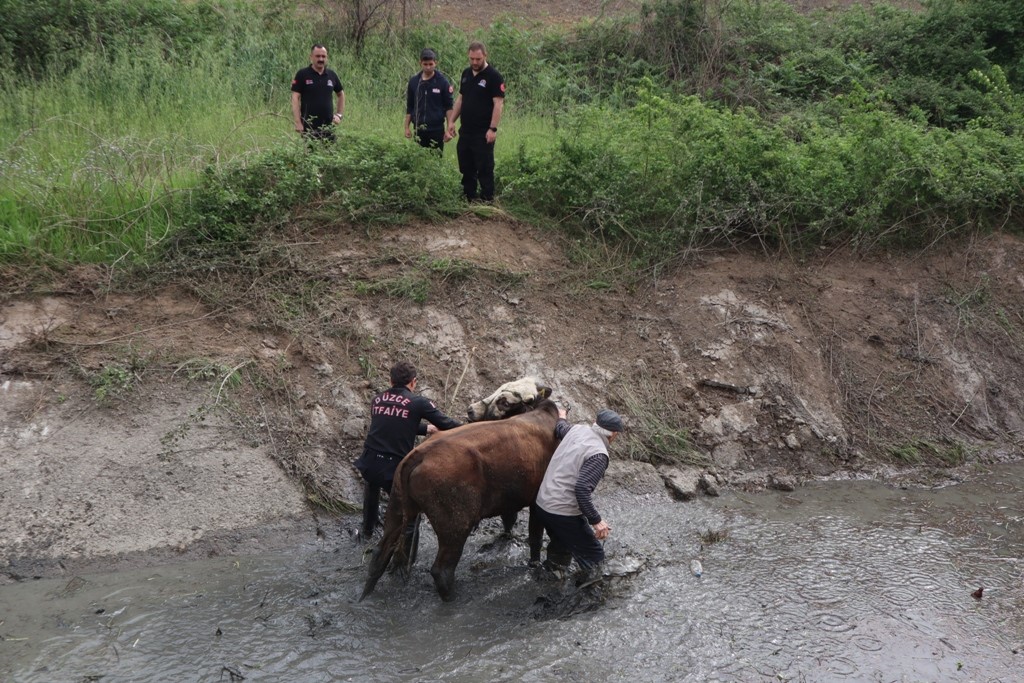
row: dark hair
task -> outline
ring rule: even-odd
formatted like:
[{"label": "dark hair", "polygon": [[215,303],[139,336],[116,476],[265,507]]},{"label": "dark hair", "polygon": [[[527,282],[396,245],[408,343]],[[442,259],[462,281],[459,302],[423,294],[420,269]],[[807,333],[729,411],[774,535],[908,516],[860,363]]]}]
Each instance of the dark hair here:
[{"label": "dark hair", "polygon": [[414,365],[405,361],[400,361],[393,366],[390,371],[390,377],[392,386],[404,386],[408,384],[417,377],[417,371]]},{"label": "dark hair", "polygon": [[326,46],[322,44],[318,43],[314,43],[311,48],[311,52],[316,49],[318,48],[322,48],[326,50]]},{"label": "dark hair", "polygon": [[486,57],[487,51],[484,44],[478,41],[474,41],[470,43],[467,52],[477,51],[481,51]]}]

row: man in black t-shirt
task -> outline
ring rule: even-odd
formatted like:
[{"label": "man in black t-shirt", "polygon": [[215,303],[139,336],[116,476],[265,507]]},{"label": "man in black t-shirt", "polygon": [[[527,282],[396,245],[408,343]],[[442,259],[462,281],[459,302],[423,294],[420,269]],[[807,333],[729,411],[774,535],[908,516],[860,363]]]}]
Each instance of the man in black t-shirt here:
[{"label": "man in black t-shirt", "polygon": [[[337,74],[326,67],[327,51],[323,45],[315,44],[311,50],[309,66],[297,72],[291,84],[292,95],[291,100],[293,118],[296,131],[310,138],[335,140],[331,126],[340,123],[344,115],[345,97],[342,85]],[[331,97],[336,98],[336,109]]]},{"label": "man in black t-shirt", "polygon": [[380,489],[390,493],[395,471],[399,463],[414,446],[416,438],[460,426],[460,422],[447,416],[430,399],[413,393],[417,383],[417,369],[409,362],[398,362],[390,370],[391,388],[375,396],[370,407],[371,421],[363,452],[355,463],[365,482],[364,489],[362,539],[369,540],[377,523]]},{"label": "man in black t-shirt", "polygon": [[407,109],[404,124],[405,138],[414,137],[422,147],[438,149],[443,152],[444,143],[450,139],[448,130],[452,123],[453,103],[453,89],[444,74],[437,70],[437,54],[431,49],[427,48],[422,51],[420,57],[421,71],[409,80],[407,88]]},{"label": "man in black t-shirt", "polygon": [[494,199],[494,145],[504,106],[505,84],[499,72],[486,62],[486,48],[480,41],[469,44],[468,53],[470,66],[463,71],[460,81],[460,92],[454,104],[452,122],[449,128],[449,137],[455,137],[454,120],[461,118],[457,151],[464,193],[470,202],[478,197],[486,202]]}]

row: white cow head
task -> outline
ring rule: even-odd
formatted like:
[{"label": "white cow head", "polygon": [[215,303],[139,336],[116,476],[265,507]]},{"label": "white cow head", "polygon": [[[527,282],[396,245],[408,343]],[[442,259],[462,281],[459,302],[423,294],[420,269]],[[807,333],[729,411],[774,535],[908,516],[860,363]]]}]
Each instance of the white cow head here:
[{"label": "white cow head", "polygon": [[503,384],[491,395],[470,405],[467,412],[468,422],[474,422],[488,420],[499,420],[532,410],[538,402],[550,396],[552,392],[551,388],[541,385],[539,380],[534,377],[525,377],[520,379]]}]

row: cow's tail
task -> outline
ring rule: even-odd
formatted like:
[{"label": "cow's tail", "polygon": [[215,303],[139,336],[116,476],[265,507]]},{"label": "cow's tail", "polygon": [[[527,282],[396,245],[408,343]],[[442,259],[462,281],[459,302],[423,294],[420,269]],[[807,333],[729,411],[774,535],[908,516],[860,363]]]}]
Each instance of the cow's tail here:
[{"label": "cow's tail", "polygon": [[416,518],[420,511],[415,502],[410,499],[408,483],[411,474],[422,459],[418,453],[413,453],[399,464],[391,489],[385,514],[383,536],[371,556],[368,575],[360,601],[372,593],[379,579],[393,560],[405,579],[408,577],[411,550],[406,542],[407,537],[405,531]]}]

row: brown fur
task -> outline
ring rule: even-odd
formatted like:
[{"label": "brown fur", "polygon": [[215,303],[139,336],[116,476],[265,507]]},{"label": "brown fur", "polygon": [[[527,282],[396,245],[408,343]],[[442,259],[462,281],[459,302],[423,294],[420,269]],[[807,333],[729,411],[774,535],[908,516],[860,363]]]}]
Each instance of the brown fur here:
[{"label": "brown fur", "polygon": [[[453,599],[454,573],[468,537],[481,519],[496,516],[506,518],[533,503],[551,457],[558,444],[554,432],[558,416],[556,404],[549,400],[542,400],[533,411],[495,422],[478,422],[436,434],[409,453],[397,467],[385,517],[383,536],[372,556],[368,576],[361,599],[370,594],[389,563],[393,560],[404,567],[409,551],[402,532],[420,513],[426,514],[438,539],[438,553],[431,570],[436,587],[443,600]],[[542,528],[531,518],[529,534],[532,559],[539,558]]]}]

